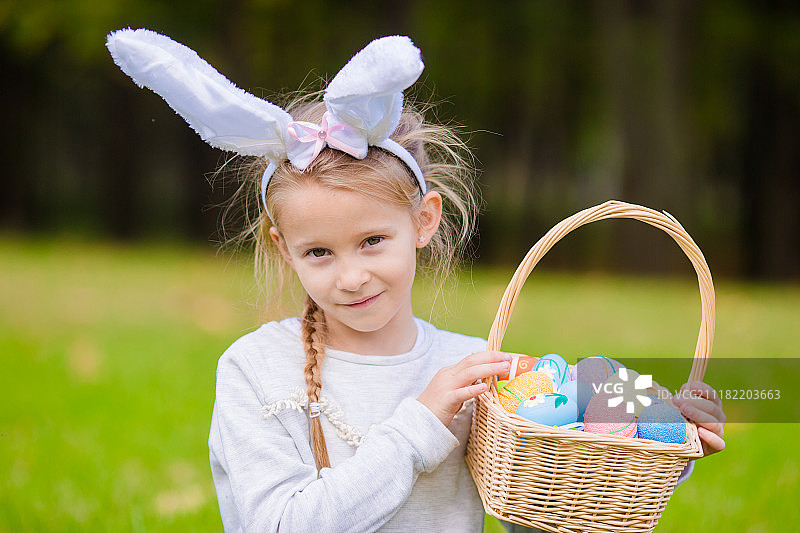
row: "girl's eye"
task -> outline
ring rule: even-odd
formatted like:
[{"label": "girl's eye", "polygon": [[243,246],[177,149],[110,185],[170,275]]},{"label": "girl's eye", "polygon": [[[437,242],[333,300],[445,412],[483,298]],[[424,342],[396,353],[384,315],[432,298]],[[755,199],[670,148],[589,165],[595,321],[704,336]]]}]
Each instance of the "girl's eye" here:
[{"label": "girl's eye", "polygon": [[320,248],[316,248],[309,251],[308,254],[314,257],[322,257],[326,255],[327,254],[327,250]]},{"label": "girl's eye", "polygon": [[374,246],[380,243],[383,239],[382,237],[373,236],[366,239],[365,243],[370,246]]}]

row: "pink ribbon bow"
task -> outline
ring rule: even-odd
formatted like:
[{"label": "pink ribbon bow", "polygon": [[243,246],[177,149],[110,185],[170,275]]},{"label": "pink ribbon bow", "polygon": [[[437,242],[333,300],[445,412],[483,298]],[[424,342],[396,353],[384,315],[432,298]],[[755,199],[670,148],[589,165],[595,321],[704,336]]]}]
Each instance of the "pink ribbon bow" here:
[{"label": "pink ribbon bow", "polygon": [[294,165],[301,170],[305,169],[319,154],[326,145],[346,153],[358,159],[363,159],[366,155],[368,147],[367,140],[360,131],[350,125],[339,122],[330,112],[325,111],[320,125],[302,121],[293,121],[288,124],[288,133],[294,139],[301,143],[289,151],[289,157]]}]

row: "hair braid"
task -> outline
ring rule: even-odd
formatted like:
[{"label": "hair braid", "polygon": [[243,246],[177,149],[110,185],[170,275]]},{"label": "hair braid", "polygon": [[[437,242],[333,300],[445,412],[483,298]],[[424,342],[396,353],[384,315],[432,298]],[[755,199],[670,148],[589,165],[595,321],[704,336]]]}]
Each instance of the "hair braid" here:
[{"label": "hair braid", "polygon": [[[324,360],[325,352],[324,344],[326,333],[326,325],[324,311],[307,295],[303,315],[302,334],[306,356],[306,363],[304,369],[304,376],[307,387],[307,392],[309,403],[319,401],[319,395],[321,388],[321,367]],[[311,419],[312,439],[315,459],[318,471],[324,467],[330,467],[330,462],[320,418],[316,416]]]}]

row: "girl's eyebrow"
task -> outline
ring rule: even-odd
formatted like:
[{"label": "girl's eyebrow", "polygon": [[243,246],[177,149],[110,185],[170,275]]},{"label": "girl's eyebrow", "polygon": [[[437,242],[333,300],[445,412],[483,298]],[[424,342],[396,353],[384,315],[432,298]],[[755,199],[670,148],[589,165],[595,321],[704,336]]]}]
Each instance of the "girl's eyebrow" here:
[{"label": "girl's eyebrow", "polygon": [[368,229],[360,232],[361,237],[365,237],[375,235],[386,235],[394,233],[397,229],[391,225],[387,225],[383,226],[373,227]]},{"label": "girl's eyebrow", "polygon": [[326,248],[320,241],[316,240],[309,240],[307,241],[301,241],[289,247],[298,250],[305,250],[317,248]]}]

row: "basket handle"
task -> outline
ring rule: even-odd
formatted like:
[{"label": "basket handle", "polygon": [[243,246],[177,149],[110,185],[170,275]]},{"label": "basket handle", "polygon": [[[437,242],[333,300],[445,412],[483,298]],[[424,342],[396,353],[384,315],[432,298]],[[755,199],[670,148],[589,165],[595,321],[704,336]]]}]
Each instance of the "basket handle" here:
[{"label": "basket handle", "polygon": [[[660,229],[670,235],[682,249],[693,265],[698,277],[702,308],[700,328],[692,366],[688,381],[703,381],[713,342],[715,318],[715,295],[710,271],[701,251],[686,231],[674,217],[666,212],[661,213],[649,208],[619,201],[613,200],[581,211],[562,221],[545,234],[529,251],[515,272],[503,296],[488,337],[487,351],[499,350],[518,297],[525,281],[535,266],[552,247],[567,234],[581,226],[595,221],[616,218],[628,218],[638,220]],[[497,376],[490,376],[490,389],[497,401]]]}]

